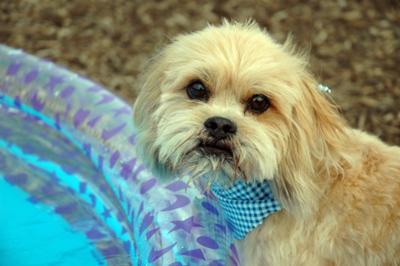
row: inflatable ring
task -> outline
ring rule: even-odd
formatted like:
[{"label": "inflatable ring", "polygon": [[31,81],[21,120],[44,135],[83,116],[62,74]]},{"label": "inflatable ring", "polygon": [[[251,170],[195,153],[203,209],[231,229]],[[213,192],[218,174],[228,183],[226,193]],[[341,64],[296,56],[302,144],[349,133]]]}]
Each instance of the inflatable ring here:
[{"label": "inflatable ring", "polygon": [[0,265],[186,265],[239,265],[239,259],[230,227],[226,222],[215,200],[205,196],[194,188],[187,185],[187,178],[162,183],[146,169],[135,151],[135,132],[131,117],[131,107],[100,86],[80,76],[51,63],[5,46],[0,46]]}]

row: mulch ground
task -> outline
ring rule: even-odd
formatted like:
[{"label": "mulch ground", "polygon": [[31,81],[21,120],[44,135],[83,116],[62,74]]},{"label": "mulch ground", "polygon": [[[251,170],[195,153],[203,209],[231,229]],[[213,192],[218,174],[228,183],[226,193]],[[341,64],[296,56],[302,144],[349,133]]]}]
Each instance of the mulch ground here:
[{"label": "mulch ground", "polygon": [[240,20],[251,17],[269,30],[274,37],[281,41],[291,32],[299,46],[310,49],[312,68],[322,82],[333,88],[333,97],[352,126],[358,127],[378,135],[390,143],[400,145],[400,0],[372,0],[300,1],[290,0],[280,1],[268,0],[188,1],[168,0],[164,1],[148,0],[96,0],[0,0],[0,42],[29,52],[61,64],[102,84],[129,101],[134,101],[136,78],[143,64],[154,50],[176,34],[193,31],[204,27],[208,22],[217,23],[224,17]]}]

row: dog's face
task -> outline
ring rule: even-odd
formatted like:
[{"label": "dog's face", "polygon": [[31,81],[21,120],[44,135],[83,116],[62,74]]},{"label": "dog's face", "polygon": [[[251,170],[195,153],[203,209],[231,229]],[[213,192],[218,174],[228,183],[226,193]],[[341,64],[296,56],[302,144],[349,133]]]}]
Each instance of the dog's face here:
[{"label": "dog's face", "polygon": [[141,91],[135,105],[135,121],[138,131],[138,142],[141,146],[146,158],[156,167],[165,169],[169,172],[189,172],[194,176],[209,172],[222,173],[232,178],[257,179],[272,179],[284,164],[296,164],[294,157],[306,156],[309,151],[302,149],[300,145],[313,145],[304,142],[319,142],[318,138],[313,140],[315,127],[320,127],[322,123],[329,123],[329,117],[319,119],[319,114],[324,115],[322,105],[328,104],[317,91],[315,83],[306,70],[303,57],[293,55],[288,45],[279,45],[255,25],[226,24],[218,27],[209,27],[199,32],[179,37],[156,57],[142,77]]}]

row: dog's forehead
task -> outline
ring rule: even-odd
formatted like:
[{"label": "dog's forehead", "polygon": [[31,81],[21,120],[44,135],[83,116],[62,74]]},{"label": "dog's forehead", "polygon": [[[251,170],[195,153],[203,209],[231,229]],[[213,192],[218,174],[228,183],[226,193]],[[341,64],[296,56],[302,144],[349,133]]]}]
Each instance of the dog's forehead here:
[{"label": "dog's forehead", "polygon": [[183,76],[190,80],[199,79],[209,84],[211,90],[220,91],[229,90],[240,94],[241,98],[258,92],[273,95],[278,95],[282,93],[282,89],[289,88],[301,78],[299,74],[302,70],[302,66],[297,58],[286,51],[285,47],[275,42],[268,34],[256,27],[231,27],[211,27],[199,32],[178,38],[176,42],[172,44],[170,51],[170,58],[173,62],[172,66],[178,69],[175,76]]},{"label": "dog's forehead", "polygon": [[267,34],[260,30],[241,28],[235,30],[230,27],[213,27],[202,31],[179,38],[176,44],[177,51],[180,55],[178,60],[187,64],[189,63],[197,67],[205,67],[209,75],[217,74],[220,75],[231,75],[236,78],[254,74],[258,75],[263,71],[271,74],[275,71],[282,61],[288,60],[289,55],[284,51],[283,47],[272,40]]}]

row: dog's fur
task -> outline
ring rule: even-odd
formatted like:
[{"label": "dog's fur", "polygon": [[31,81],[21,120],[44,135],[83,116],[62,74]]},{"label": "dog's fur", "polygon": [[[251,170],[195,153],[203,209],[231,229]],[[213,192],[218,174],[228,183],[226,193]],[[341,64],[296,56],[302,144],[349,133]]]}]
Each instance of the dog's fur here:
[{"label": "dog's fur", "polygon": [[[270,216],[241,243],[245,265],[341,265],[400,265],[400,148],[386,145],[377,138],[355,129],[351,129],[341,117],[334,106],[317,88],[317,83],[308,70],[306,57],[295,52],[289,42],[280,45],[254,23],[225,23],[220,26],[209,26],[202,31],[180,36],[154,57],[142,76],[140,87],[141,91],[134,106],[134,118],[138,131],[137,141],[148,163],[161,174],[183,174],[186,170],[196,177],[206,173],[217,174],[223,172],[232,178],[259,179],[271,179],[277,199],[282,203],[284,210]],[[228,118],[237,124],[238,132],[233,138],[225,141],[232,146],[234,155],[232,160],[203,154],[196,149],[200,138],[207,138],[203,124],[210,116],[220,116]],[[212,93],[207,102],[190,100],[184,90],[192,80],[201,80]],[[254,94],[263,94],[269,97],[272,106],[263,114],[254,114],[245,110],[246,101]]]}]

